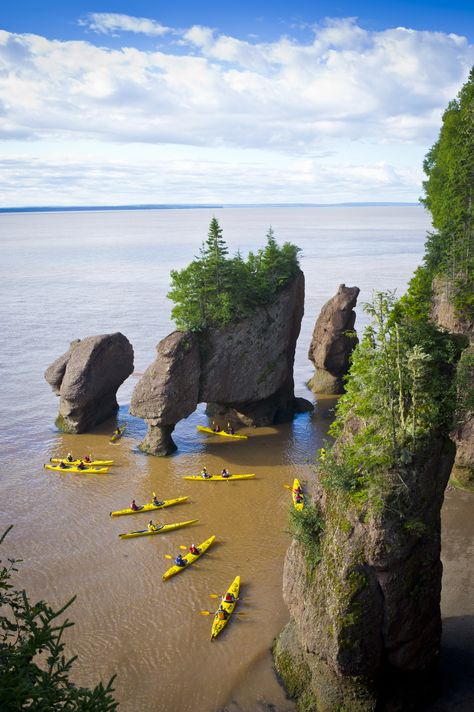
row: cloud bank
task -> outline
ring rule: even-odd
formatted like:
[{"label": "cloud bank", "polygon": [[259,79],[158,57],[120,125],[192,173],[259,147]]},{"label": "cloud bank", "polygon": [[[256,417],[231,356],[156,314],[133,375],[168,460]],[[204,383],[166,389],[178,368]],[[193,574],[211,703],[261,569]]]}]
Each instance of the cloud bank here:
[{"label": "cloud bank", "polygon": [[[428,147],[436,137],[443,108],[455,96],[474,61],[474,48],[460,35],[395,28],[370,33],[351,19],[327,20],[324,25],[313,28],[309,43],[283,37],[272,43],[252,42],[221,34],[211,28],[199,26],[184,29],[166,28],[154,20],[109,13],[94,13],[81,21],[86,31],[98,33],[105,38],[110,34],[144,35],[159,38],[160,47],[153,50],[124,45],[118,48],[99,46],[90,41],[49,40],[41,36],[0,31],[0,140],[34,143],[83,141],[116,144],[145,143],[158,149],[168,145],[187,146],[203,152],[231,151],[240,152],[244,174],[251,163],[243,154],[247,151],[269,152],[268,172],[279,155],[279,171],[285,162],[312,160],[323,152],[331,156],[324,169],[315,172],[351,176],[351,165],[360,171],[353,181],[372,176],[374,186],[404,179],[404,196],[413,192],[412,167],[390,166],[384,146]],[[361,162],[352,158],[353,146],[370,145],[377,160]]]}]

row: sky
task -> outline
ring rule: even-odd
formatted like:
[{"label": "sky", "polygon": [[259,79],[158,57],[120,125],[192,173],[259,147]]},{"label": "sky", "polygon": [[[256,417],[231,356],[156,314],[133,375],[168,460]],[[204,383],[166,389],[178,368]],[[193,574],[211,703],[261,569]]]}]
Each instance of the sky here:
[{"label": "sky", "polygon": [[408,2],[285,1],[242,0],[238,3],[146,1],[86,2],[24,2],[20,0],[0,6],[0,207],[149,204],[416,202],[422,193],[423,157],[436,140],[446,104],[456,96],[474,63],[474,15],[471,2],[437,0]]}]

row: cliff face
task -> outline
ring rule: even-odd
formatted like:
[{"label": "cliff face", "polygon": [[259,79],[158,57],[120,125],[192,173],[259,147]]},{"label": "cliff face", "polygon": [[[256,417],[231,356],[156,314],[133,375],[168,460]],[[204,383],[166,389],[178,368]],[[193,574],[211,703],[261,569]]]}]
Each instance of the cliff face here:
[{"label": "cliff face", "polygon": [[48,367],[44,375],[46,380],[60,399],[59,412],[56,423],[61,430],[72,433],[84,432],[114,415],[118,407],[116,396],[118,388],[133,371],[133,348],[124,334],[118,333],[93,336],[72,342],[69,350]]},{"label": "cliff face", "polygon": [[[467,391],[474,392],[474,323],[456,315],[454,308],[449,299],[448,289],[449,285],[444,279],[438,277],[433,280],[432,287],[433,291],[431,317],[438,325],[454,334],[463,336],[468,340],[470,345],[463,354],[458,365],[458,377],[464,371],[463,382],[457,399],[462,400],[466,395]],[[459,418],[452,430],[451,437],[456,446],[456,455],[451,477],[452,484],[474,492],[474,413],[471,407],[459,407]]]},{"label": "cliff face", "polygon": [[335,296],[325,303],[317,320],[314,329],[308,357],[315,365],[316,371],[308,385],[315,393],[336,394],[343,393],[343,378],[349,370],[351,354],[358,342],[357,337],[347,335],[354,327],[356,316],[354,309],[360,291],[358,287],[346,287],[343,283],[339,287]]},{"label": "cliff face", "polygon": [[270,306],[257,308],[252,316],[228,327],[210,329],[202,339],[199,348],[195,336],[188,332],[175,332],[161,341],[157,348],[157,360],[147,371],[133,392],[131,412],[135,415],[145,418],[149,427],[147,436],[140,447],[147,452],[159,455],[169,454],[176,448],[170,436],[175,424],[195,410],[197,402],[209,403],[209,411],[238,422],[259,425],[290,420],[295,411],[293,372],[294,354],[304,308],[304,275],[300,270],[294,280],[281,292]]},{"label": "cliff face", "polygon": [[[399,472],[386,472],[388,494],[377,508],[361,507],[333,492],[327,494],[319,487],[315,500],[324,519],[324,533],[321,543],[321,561],[313,571],[309,569],[301,545],[294,541],[288,550],[284,572],[284,596],[292,619],[274,647],[276,668],[289,688],[297,691],[302,689],[301,681],[305,680],[306,709],[321,712],[334,712],[343,709],[359,712],[385,708],[383,702],[388,679],[428,670],[437,657],[441,635],[440,600],[442,566],[440,562],[440,511],[453,457],[452,448],[440,440],[432,443],[429,457],[424,463],[414,464]],[[400,683],[398,693],[404,693]]]}]

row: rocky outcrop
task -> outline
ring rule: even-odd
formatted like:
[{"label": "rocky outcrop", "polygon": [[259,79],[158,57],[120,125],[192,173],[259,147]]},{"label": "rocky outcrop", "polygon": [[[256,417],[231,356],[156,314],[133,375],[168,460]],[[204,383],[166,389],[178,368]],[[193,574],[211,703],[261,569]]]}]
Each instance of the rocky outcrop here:
[{"label": "rocky outcrop", "polygon": [[432,296],[431,319],[441,327],[454,334],[464,335],[472,345],[474,343],[474,322],[468,320],[457,315],[454,307],[450,298],[450,280],[438,276],[432,280]]},{"label": "rocky outcrop", "polygon": [[474,344],[463,351],[457,367],[457,398],[456,421],[450,435],[456,446],[456,455],[451,476],[451,483],[463,489],[474,492]]},{"label": "rocky outcrop", "polygon": [[451,437],[456,446],[456,455],[451,476],[451,483],[456,486],[474,492],[474,411],[472,406],[474,387],[474,322],[457,314],[450,298],[450,281],[438,276],[432,282],[432,301],[431,318],[441,327],[456,335],[465,338],[470,345],[463,353],[458,365],[458,382],[461,384],[458,389],[457,421],[451,433]]},{"label": "rocky outcrop", "polygon": [[294,398],[293,368],[295,349],[304,309],[304,275],[300,270],[293,281],[279,293],[271,305],[256,308],[252,315],[227,327],[210,329],[200,336],[199,347],[195,336],[187,332],[175,332],[161,341],[157,348],[157,359],[137,385],[133,394],[131,412],[145,419],[149,426],[148,434],[140,447],[147,452],[159,455],[169,454],[176,448],[171,439],[171,432],[177,422],[194,411],[198,402],[207,402],[209,412],[222,418],[251,425],[266,425],[291,419],[296,411],[301,409],[300,399]]},{"label": "rocky outcrop", "polygon": [[133,371],[133,348],[124,334],[118,333],[93,336],[72,342],[68,351],[51,364],[44,374],[46,380],[60,399],[59,412],[56,423],[61,430],[72,433],[84,432],[114,415],[118,408],[116,394],[119,387]]},{"label": "rocky outcrop", "polygon": [[315,364],[316,372],[307,385],[316,393],[333,394],[339,394],[343,392],[343,379],[349,369],[351,354],[358,341],[357,336],[346,333],[353,331],[356,317],[354,310],[360,290],[356,287],[346,287],[343,283],[339,287],[335,296],[325,303],[316,322],[310,347],[308,357]]},{"label": "rocky outcrop", "polygon": [[177,422],[193,413],[198,403],[199,391],[200,359],[198,340],[192,333],[175,331],[160,341],[157,347],[157,359],[145,372],[133,392],[130,411],[134,415],[145,419],[148,425],[148,432],[139,449],[152,454],[158,453],[165,455],[170,454],[177,449],[171,436]]},{"label": "rocky outcrop", "polygon": [[[411,464],[404,469],[385,473],[387,493],[376,509],[367,504],[363,509],[352,500],[332,491],[327,494],[319,487],[314,502],[324,520],[324,533],[319,543],[321,560],[313,570],[308,564],[305,550],[294,540],[285,560],[283,593],[291,615],[290,624],[280,637],[274,651],[277,670],[291,690],[304,690],[305,711],[334,712],[343,709],[359,712],[389,709],[417,710],[414,680],[419,682],[435,663],[439,652],[441,630],[440,599],[442,566],[440,560],[440,510],[454,455],[452,444],[440,438],[432,443],[426,461]],[[386,707],[388,690],[396,698]],[[406,691],[414,706],[402,701]]]}]

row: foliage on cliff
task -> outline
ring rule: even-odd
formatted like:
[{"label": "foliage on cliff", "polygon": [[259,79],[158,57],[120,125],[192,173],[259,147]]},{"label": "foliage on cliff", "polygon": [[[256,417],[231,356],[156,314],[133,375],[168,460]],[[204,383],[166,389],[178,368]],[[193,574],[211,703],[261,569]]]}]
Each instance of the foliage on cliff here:
[{"label": "foliage on cliff", "polygon": [[212,326],[221,327],[243,318],[252,313],[255,308],[272,302],[276,293],[280,291],[295,275],[299,269],[298,256],[299,248],[287,242],[281,247],[277,244],[272,229],[268,230],[266,246],[255,254],[251,252],[245,261],[238,252],[234,257],[228,257],[228,248],[222,236],[222,231],[215,216],[211,221],[207,240],[202,245],[199,255],[183,270],[171,272],[171,288],[167,296],[175,303],[172,315],[179,329],[200,332]]},{"label": "foliage on cliff", "polygon": [[373,319],[353,354],[353,363],[346,382],[346,393],[338,402],[336,419],[329,430],[332,435],[339,438],[336,449],[325,457],[320,466],[322,480],[327,488],[343,490],[363,499],[371,495],[379,495],[384,486],[384,473],[395,467],[402,469],[416,458],[422,458],[430,437],[437,432],[448,432],[452,419],[455,400],[455,365],[460,355],[456,340],[426,321],[408,319],[394,309],[394,296],[390,293],[376,293],[372,303],[365,305],[365,310]]},{"label": "foliage on cliff", "polygon": [[[35,712],[66,710],[73,712],[113,712],[118,706],[112,696],[112,678],[105,688],[100,682],[94,689],[77,687],[68,678],[75,657],[68,659],[64,656],[63,632],[74,624],[68,620],[58,621],[74,599],[65,604],[61,609],[56,611],[43,601],[31,603],[25,591],[16,589],[11,582],[12,575],[17,571],[18,560],[8,559],[6,566],[0,559],[0,709],[4,712],[12,712],[25,709]],[[8,529],[0,539],[0,545],[4,540]]]},{"label": "foliage on cliff", "polygon": [[474,103],[474,67],[466,83],[462,88],[456,99],[450,102],[443,116],[443,121],[438,140],[429,151],[423,165],[427,178],[423,185],[425,194],[422,202],[431,213],[436,232],[429,235],[426,245],[424,270],[432,277],[439,274],[446,276],[450,291],[450,299],[461,316],[474,317]]}]

